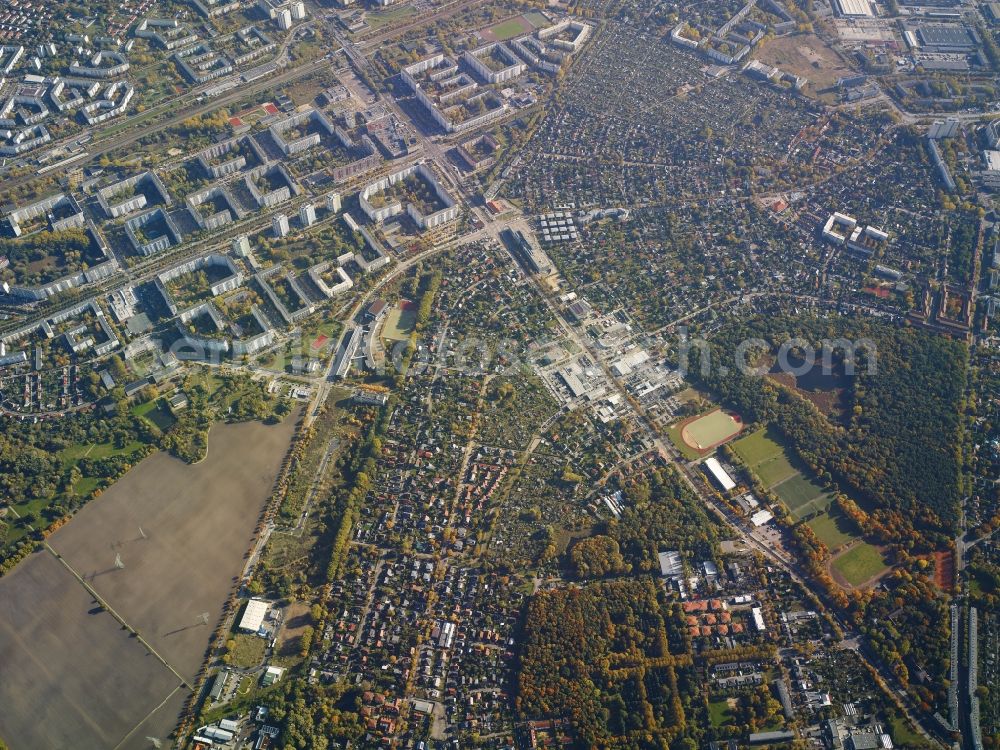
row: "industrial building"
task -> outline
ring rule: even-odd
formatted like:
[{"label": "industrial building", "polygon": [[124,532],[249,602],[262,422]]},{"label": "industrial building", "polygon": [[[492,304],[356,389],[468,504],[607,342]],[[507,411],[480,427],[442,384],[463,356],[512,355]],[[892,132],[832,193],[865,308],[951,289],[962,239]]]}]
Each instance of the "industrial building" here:
[{"label": "industrial building", "polygon": [[730,491],[736,487],[736,483],[729,474],[722,466],[718,459],[713,456],[708,458],[704,462],[704,466],[722,489],[727,492]]},{"label": "industrial building", "polygon": [[875,15],[869,0],[835,0],[836,9],[841,17],[871,17]]},{"label": "industrial building", "polygon": [[253,598],[248,601],[245,609],[238,626],[240,630],[256,633],[260,631],[264,620],[270,611],[270,604],[266,601],[261,599]]}]

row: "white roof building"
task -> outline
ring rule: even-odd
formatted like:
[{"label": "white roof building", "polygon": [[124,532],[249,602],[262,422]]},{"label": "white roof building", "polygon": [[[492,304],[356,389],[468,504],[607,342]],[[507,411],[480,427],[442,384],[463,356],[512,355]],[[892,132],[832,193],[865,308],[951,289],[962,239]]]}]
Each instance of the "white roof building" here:
[{"label": "white roof building", "polygon": [[849,17],[870,17],[874,15],[870,3],[866,0],[836,0],[837,8],[842,16]]},{"label": "white roof building", "polygon": [[705,460],[704,464],[718,484],[727,492],[735,488],[736,483],[725,470],[714,456]]},{"label": "white roof building", "polygon": [[248,603],[239,624],[239,629],[251,632],[258,632],[262,624],[270,609],[268,602],[260,599],[252,598]]},{"label": "white roof building", "polygon": [[679,552],[675,551],[665,551],[657,553],[662,577],[680,577],[683,573],[683,564]]},{"label": "white roof building", "polygon": [[768,523],[773,519],[773,515],[770,511],[762,509],[753,514],[750,519],[754,526],[758,527]]}]

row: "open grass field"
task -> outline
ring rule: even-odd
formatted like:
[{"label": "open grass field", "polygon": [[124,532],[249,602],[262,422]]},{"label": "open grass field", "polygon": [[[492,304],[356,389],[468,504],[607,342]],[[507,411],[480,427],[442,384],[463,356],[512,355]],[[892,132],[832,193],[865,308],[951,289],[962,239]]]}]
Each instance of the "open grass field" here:
[{"label": "open grass field", "polygon": [[748,467],[754,469],[764,462],[783,455],[784,451],[772,428],[768,427],[754,432],[733,443],[732,448]]},{"label": "open grass field", "polygon": [[780,453],[779,455],[753,467],[754,472],[765,486],[772,487],[798,474],[798,470],[793,467],[789,459],[784,453]]},{"label": "open grass field", "polygon": [[826,509],[831,501],[829,494],[806,475],[804,468],[800,468],[793,456],[782,444],[780,435],[774,428],[769,426],[733,443],[732,448],[757,477],[763,485],[776,494],[796,520],[817,511]]},{"label": "open grass field", "polygon": [[387,315],[382,331],[382,337],[393,341],[407,341],[413,331],[416,320],[416,314],[414,310],[410,309],[402,309],[399,307],[394,307]]},{"label": "open grass field", "polygon": [[110,443],[91,443],[75,444],[68,446],[61,451],[59,455],[66,468],[84,458],[98,459],[131,454],[142,447],[143,443],[136,441],[119,448]]},{"label": "open grass field", "polygon": [[829,496],[819,485],[797,472],[795,475],[771,488],[796,518],[802,518],[815,511],[826,508],[830,502]]},{"label": "open grass field", "polygon": [[681,439],[692,449],[702,452],[708,451],[730,439],[741,431],[743,427],[742,421],[737,414],[717,409],[706,414],[696,417],[682,426],[680,430]]},{"label": "open grass field", "polygon": [[865,542],[861,542],[834,559],[832,563],[833,570],[852,586],[861,586],[874,577],[886,570],[888,566],[882,552],[876,547]]},{"label": "open grass field", "polygon": [[266,640],[256,635],[239,633],[232,636],[229,643],[231,647],[226,656],[227,662],[234,667],[241,669],[249,669],[258,667],[263,661],[266,650]]},{"label": "open grass field", "polygon": [[170,428],[174,424],[175,420],[169,409],[161,399],[156,399],[134,406],[131,411],[134,415],[145,419],[159,428],[164,431]]},{"label": "open grass field", "polygon": [[807,524],[821,541],[832,551],[851,541],[858,538],[853,522],[833,506],[828,511],[808,521]]},{"label": "open grass field", "polygon": [[722,698],[720,699],[713,699],[708,702],[710,724],[714,728],[718,728],[733,723],[733,718],[728,698]]},{"label": "open grass field", "polygon": [[[254,423],[213,426],[206,460],[190,466],[164,453],[151,455],[48,539],[53,549],[109,603],[177,671],[190,681],[196,676],[222,606],[242,572],[244,559],[259,513],[269,495],[294,429],[295,415],[276,426]],[[96,606],[82,585],[47,552],[31,556],[0,582],[0,664],[4,665],[0,689],[0,735],[14,748],[73,747],[113,747],[134,729],[135,747],[149,747],[144,736],[165,737],[176,720],[178,679]],[[198,616],[208,611],[210,627],[199,623]],[[120,554],[125,568],[114,568],[115,553]],[[166,699],[167,703],[147,720],[147,715]]]},{"label": "open grass field", "polygon": [[411,18],[420,12],[410,4],[405,5],[391,6],[386,9],[367,13],[366,20],[369,27],[363,31],[372,31],[377,30],[391,23],[401,22],[405,19]]}]

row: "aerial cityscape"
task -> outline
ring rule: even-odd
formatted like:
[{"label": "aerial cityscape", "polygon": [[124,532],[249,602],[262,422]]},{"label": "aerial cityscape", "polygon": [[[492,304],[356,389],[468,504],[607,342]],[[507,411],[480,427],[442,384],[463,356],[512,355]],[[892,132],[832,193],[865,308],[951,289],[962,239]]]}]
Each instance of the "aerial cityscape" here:
[{"label": "aerial cityscape", "polygon": [[1000,142],[1000,2],[955,0],[0,0],[0,750],[525,750],[537,748],[651,750],[1000,750]]}]

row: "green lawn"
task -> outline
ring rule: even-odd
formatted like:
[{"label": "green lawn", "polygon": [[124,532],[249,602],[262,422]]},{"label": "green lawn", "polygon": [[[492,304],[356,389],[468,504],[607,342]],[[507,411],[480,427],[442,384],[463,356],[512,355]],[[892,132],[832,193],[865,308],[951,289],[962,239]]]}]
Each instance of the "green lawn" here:
[{"label": "green lawn", "polygon": [[257,363],[257,365],[265,369],[277,371],[286,371],[290,365],[293,356],[283,347],[277,351],[265,352]]},{"label": "green lawn", "polygon": [[851,584],[855,586],[861,585],[887,568],[887,562],[879,549],[867,543],[863,542],[858,544],[834,560],[833,567]]},{"label": "green lawn", "polygon": [[776,431],[769,427],[758,430],[734,442],[731,447],[747,466],[752,469],[764,462],[783,455],[783,447],[777,439]]},{"label": "green lawn", "polygon": [[858,537],[852,521],[833,506],[828,511],[807,522],[807,524],[821,541],[831,550],[835,549]]},{"label": "green lawn", "polygon": [[797,518],[801,518],[816,510],[823,509],[829,504],[829,498],[822,488],[818,485],[800,474],[796,474],[772,489],[786,506],[792,515]]},{"label": "green lawn", "polygon": [[390,23],[411,17],[418,13],[417,9],[410,5],[398,5],[387,10],[375,12],[369,12],[366,17],[369,30],[376,30]]},{"label": "green lawn", "polygon": [[402,310],[397,307],[391,310],[387,316],[382,332],[382,337],[388,339],[395,341],[407,341],[414,329],[416,318],[415,312],[411,310]]},{"label": "green lawn", "polygon": [[199,368],[193,368],[189,371],[188,380],[192,388],[198,385],[204,387],[209,398],[212,399],[221,388],[225,381],[210,370],[207,366]]},{"label": "green lawn", "polygon": [[531,30],[526,28],[520,17],[502,22],[491,27],[490,31],[496,36],[499,41],[504,41],[524,34]]},{"label": "green lawn", "polygon": [[241,679],[237,689],[236,694],[240,696],[244,696],[249,694],[254,685],[254,681],[253,677],[246,675]]},{"label": "green lawn", "polygon": [[134,441],[121,448],[115,447],[112,443],[84,444],[76,444],[68,446],[58,453],[64,467],[68,467],[84,458],[100,459],[114,456],[131,454],[143,446],[142,442]]},{"label": "green lawn", "polygon": [[710,700],[708,706],[711,726],[716,728],[725,726],[732,723],[732,716],[726,697],[720,699]]},{"label": "green lawn", "polygon": [[889,718],[889,722],[891,726],[891,736],[895,745],[910,748],[924,748],[932,746],[924,737],[913,730],[909,722],[897,711],[893,711]]},{"label": "green lawn", "polygon": [[82,496],[90,495],[97,487],[100,481],[100,479],[92,477],[82,477],[73,487],[75,494]]},{"label": "green lawn", "polygon": [[696,460],[700,458],[701,454],[686,444],[680,435],[680,428],[676,425],[668,428],[668,436],[675,446],[687,460]]},{"label": "green lawn", "polygon": [[784,454],[780,454],[753,467],[752,470],[766,487],[770,488],[798,473]]},{"label": "green lawn", "polygon": [[303,327],[303,342],[312,349],[313,342],[321,335],[326,337],[325,346],[334,346],[342,330],[342,325],[339,321],[333,320],[320,319],[311,325]]},{"label": "green lawn", "polygon": [[153,400],[134,406],[131,411],[133,415],[146,419],[160,429],[165,431],[171,427],[175,421],[174,417],[160,399],[153,399]]}]

